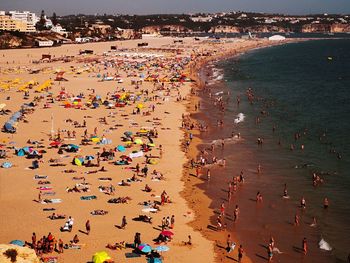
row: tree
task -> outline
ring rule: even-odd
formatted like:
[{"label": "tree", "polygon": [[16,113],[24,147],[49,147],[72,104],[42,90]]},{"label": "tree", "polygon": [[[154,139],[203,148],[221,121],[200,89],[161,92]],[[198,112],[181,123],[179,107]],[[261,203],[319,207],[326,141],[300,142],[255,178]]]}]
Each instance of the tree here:
[{"label": "tree", "polygon": [[41,12],[40,19],[37,23],[36,25],[36,29],[40,31],[47,29],[45,27],[46,20],[45,15],[45,13],[43,9]]},{"label": "tree", "polygon": [[52,17],[52,22],[55,27],[58,23],[57,18],[57,16],[55,12],[54,11]]}]

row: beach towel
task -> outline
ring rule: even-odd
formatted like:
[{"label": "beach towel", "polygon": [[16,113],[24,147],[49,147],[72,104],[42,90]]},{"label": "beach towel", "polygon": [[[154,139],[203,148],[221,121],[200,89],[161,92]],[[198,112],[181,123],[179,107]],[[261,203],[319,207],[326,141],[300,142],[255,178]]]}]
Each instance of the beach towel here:
[{"label": "beach towel", "polygon": [[47,179],[48,177],[49,176],[41,175],[36,175],[35,174],[34,179],[38,180],[43,179]]},{"label": "beach towel", "polygon": [[43,186],[42,187],[38,187],[37,189],[43,191],[49,191],[53,189],[54,188]]},{"label": "beach towel", "polygon": [[83,200],[92,200],[97,199],[97,196],[93,195],[89,196],[81,196],[80,199]]},{"label": "beach towel", "polygon": [[42,195],[51,196],[55,195],[57,193],[53,192],[45,192],[43,193],[42,194]]},{"label": "beach towel", "polygon": [[58,261],[58,257],[55,257],[52,256],[48,257],[42,257],[42,261],[45,263],[57,263]]},{"label": "beach towel", "polygon": [[40,203],[44,204],[53,203],[60,203],[63,201],[60,199],[45,199]]},{"label": "beach towel", "polygon": [[143,207],[142,212],[148,213],[150,212],[154,213],[158,211],[157,209],[153,208],[144,208]]},{"label": "beach towel", "polygon": [[125,257],[128,258],[132,258],[141,257],[141,255],[136,253],[130,252],[132,253],[127,252],[126,254],[125,252]]}]

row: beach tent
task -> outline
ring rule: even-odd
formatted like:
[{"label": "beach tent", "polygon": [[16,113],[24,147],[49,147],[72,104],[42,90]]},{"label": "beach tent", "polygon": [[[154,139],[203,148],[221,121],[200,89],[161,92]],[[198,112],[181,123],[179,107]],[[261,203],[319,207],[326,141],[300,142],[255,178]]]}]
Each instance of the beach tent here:
[{"label": "beach tent", "polygon": [[103,263],[107,261],[108,262],[112,260],[112,259],[108,254],[108,253],[104,251],[99,251],[101,252],[97,252],[93,255],[92,260],[93,263]]},{"label": "beach tent", "polygon": [[16,153],[17,156],[24,156],[25,155],[25,151],[23,149],[19,149]]}]

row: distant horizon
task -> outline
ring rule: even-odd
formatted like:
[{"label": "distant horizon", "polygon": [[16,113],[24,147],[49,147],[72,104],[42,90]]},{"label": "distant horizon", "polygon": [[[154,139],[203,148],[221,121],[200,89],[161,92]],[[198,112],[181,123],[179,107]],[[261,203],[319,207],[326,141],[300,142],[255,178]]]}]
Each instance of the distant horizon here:
[{"label": "distant horizon", "polygon": [[322,15],[326,14],[330,16],[334,15],[345,16],[350,16],[350,12],[348,13],[332,13],[328,12],[318,13],[293,14],[292,13],[270,12],[260,12],[256,11],[238,10],[223,11],[211,12],[190,12],[184,13],[186,12],[178,13],[144,13],[140,14],[132,13],[81,13],[83,12],[75,13],[60,14],[55,11],[49,12],[44,9],[38,10],[40,11],[25,9],[20,9],[0,9],[0,11],[6,11],[4,12],[15,11],[28,11],[40,15],[42,10],[44,10],[46,16],[51,17],[54,12],[55,12],[57,16],[75,16],[79,15],[92,16],[104,16],[102,15],[111,16],[125,15],[134,16],[141,16],[164,15],[192,15],[205,14],[230,13],[234,12],[245,13],[253,13],[271,15],[297,16],[309,16]]},{"label": "distant horizon", "polygon": [[54,12],[59,16],[83,14],[88,15],[104,14],[113,15],[154,15],[161,14],[163,15],[199,13],[216,13],[225,12],[223,13],[235,12],[260,13],[299,16],[323,14],[344,15],[350,14],[350,0],[285,0],[281,2],[281,0],[236,0],[232,2],[228,0],[217,0],[214,2],[210,0],[201,0],[199,4],[197,0],[132,0],[126,2],[122,0],[101,0],[97,1],[91,0],[62,0],[58,1],[54,0],[13,0],[4,2],[0,8],[5,11],[16,10],[21,11],[25,10],[37,13],[39,15],[43,9],[46,15],[51,16]]}]

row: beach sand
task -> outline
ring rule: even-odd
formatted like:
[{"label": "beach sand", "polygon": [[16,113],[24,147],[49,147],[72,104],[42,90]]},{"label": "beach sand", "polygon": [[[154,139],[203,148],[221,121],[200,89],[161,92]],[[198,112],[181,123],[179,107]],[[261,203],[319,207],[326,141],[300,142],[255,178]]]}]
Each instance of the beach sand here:
[{"label": "beach sand", "polygon": [[[2,50],[0,58],[1,82],[18,79],[21,84],[34,79],[40,84],[49,79],[55,79],[55,69],[64,69],[67,82],[54,82],[50,91],[56,97],[62,88],[72,97],[82,93],[89,95],[94,88],[96,95],[106,98],[108,92],[112,93],[123,88],[131,93],[148,89],[151,96],[158,95],[158,101],[146,101],[141,112],[150,111],[150,115],[145,116],[132,113],[136,105],[132,103],[123,108],[106,109],[103,105],[95,109],[84,107],[85,109],[63,108],[62,102],[48,103],[49,108],[44,108],[47,98],[47,92],[35,93],[35,87],[29,91],[29,99],[23,100],[23,92],[16,92],[21,85],[13,81],[12,88],[0,92],[0,103],[6,103],[6,109],[16,112],[23,103],[32,101],[35,96],[43,96],[32,114],[26,115],[26,123],[21,121],[15,134],[1,133],[0,137],[1,149],[6,149],[8,157],[4,160],[12,163],[13,167],[8,169],[0,168],[0,215],[3,226],[0,230],[0,243],[7,243],[15,238],[31,242],[31,236],[34,231],[38,239],[51,232],[57,240],[61,238],[66,244],[78,233],[82,249],[66,249],[63,254],[51,253],[61,262],[88,262],[96,251],[106,250],[116,262],[146,262],[144,257],[125,259],[125,252],[132,252],[130,248],[119,251],[115,251],[105,248],[106,244],[124,241],[132,243],[136,232],[141,232],[141,241],[155,247],[153,240],[160,232],[160,224],[163,217],[175,215],[174,237],[168,244],[170,251],[161,253],[166,262],[209,262],[229,260],[215,244],[214,239],[223,245],[227,233],[211,231],[206,227],[213,212],[208,209],[210,201],[202,192],[195,187],[198,179],[189,177],[183,167],[188,157],[196,154],[195,147],[191,145],[190,155],[186,155],[181,149],[181,142],[185,134],[181,128],[182,114],[186,114],[190,109],[185,105],[191,105],[193,101],[189,95],[192,83],[178,84],[180,88],[172,88],[169,94],[164,90],[153,91],[153,83],[144,81],[137,91],[130,83],[136,77],[127,77],[128,73],[138,71],[131,69],[123,69],[122,65],[129,58],[123,57],[118,71],[124,83],[113,81],[98,82],[96,75],[109,72],[116,73],[116,69],[99,64],[90,65],[87,58],[104,58],[103,53],[108,51],[113,44],[127,53],[163,54],[167,63],[173,59],[192,55],[192,70],[196,71],[204,62],[229,54],[235,54],[249,49],[272,44],[265,40],[244,41],[216,44],[185,38],[183,44],[173,44],[173,38],[148,39],[149,47],[143,50],[135,48],[141,40],[73,45],[65,45],[60,47],[36,49]],[[108,171],[88,174],[85,172],[100,169],[96,167],[73,166],[71,162],[76,153],[57,153],[58,149],[48,147],[50,142],[49,138],[53,128],[56,135],[60,128],[62,136],[67,134],[62,130],[77,131],[76,139],[64,139],[64,143],[71,143],[79,145],[85,128],[75,128],[67,119],[80,122],[86,121],[88,133],[92,134],[97,126],[97,135],[113,141],[111,145],[98,145],[94,143],[80,147],[78,154],[83,156],[100,154],[103,148],[114,149],[117,145],[122,144],[121,139],[125,131],[137,132],[142,127],[156,127],[159,135],[154,141],[155,147],[150,153],[159,157],[161,144],[163,153],[157,165],[148,165],[150,173],[155,169],[163,174],[166,179],[156,182],[151,180],[151,175],[139,182],[134,182],[129,186],[117,186],[118,182],[131,177],[133,172],[125,166],[118,166],[105,161],[100,163]],[[28,139],[41,142],[46,152],[40,162],[40,169],[29,169],[33,160],[15,155],[13,147],[29,146]],[[162,205],[159,212],[149,214],[153,219],[153,224],[133,221],[134,217],[143,214],[141,202],[149,200],[161,201],[159,197],[164,189],[173,203]],[[37,202],[39,192],[38,181],[32,178],[36,175],[47,175],[55,194],[47,198],[60,198],[63,202],[56,204],[42,204]],[[54,207],[57,214],[63,214],[74,217],[74,226],[72,232],[60,232],[60,227],[64,225],[65,220],[51,220],[47,217],[53,212],[42,211],[49,207]],[[65,189],[81,182],[72,180],[72,176],[85,177],[90,186],[90,193],[67,193]],[[62,56],[76,56],[72,62],[59,61],[47,63],[33,64],[31,60],[39,60],[42,54],[50,54],[56,58]],[[115,196],[109,196],[99,191],[98,186],[112,184],[116,188]],[[132,199],[128,204],[113,204],[107,203],[108,198],[128,196]],[[108,214],[103,216],[93,216],[89,213],[96,209],[108,210]],[[76,55],[83,49],[92,49],[96,55],[84,56]],[[149,72],[162,74],[166,71],[149,64]],[[131,167],[139,163],[142,168],[145,164],[145,157],[133,160]],[[82,201],[79,196],[96,195],[98,200]],[[91,230],[89,235],[84,234],[86,220],[90,220]],[[123,215],[128,219],[126,229],[119,229]],[[66,166],[51,166],[50,159],[57,159]],[[11,115],[0,115],[1,126],[6,122]],[[181,49],[181,54],[167,50],[160,50],[168,47]],[[99,181],[98,177],[111,177],[112,181],[107,183]],[[192,237],[192,246],[186,246],[183,241],[188,241],[188,234]],[[142,191],[147,183],[152,189],[151,193]],[[42,69],[38,74],[30,74],[29,69]],[[64,169],[75,169],[76,173],[63,173]],[[106,116],[107,124],[102,124],[98,119]],[[136,145],[126,151],[138,150],[140,146]],[[178,96],[188,99],[180,102],[176,101]],[[153,113],[149,107],[154,104],[156,109]],[[116,153],[115,161],[124,153]],[[83,72],[84,68],[90,68],[89,72]],[[78,67],[83,73],[76,74]],[[231,256],[237,257],[236,250]],[[170,87],[170,83],[166,83],[165,88]],[[207,56],[201,56],[206,51]],[[147,68],[142,73],[147,74]]]}]

